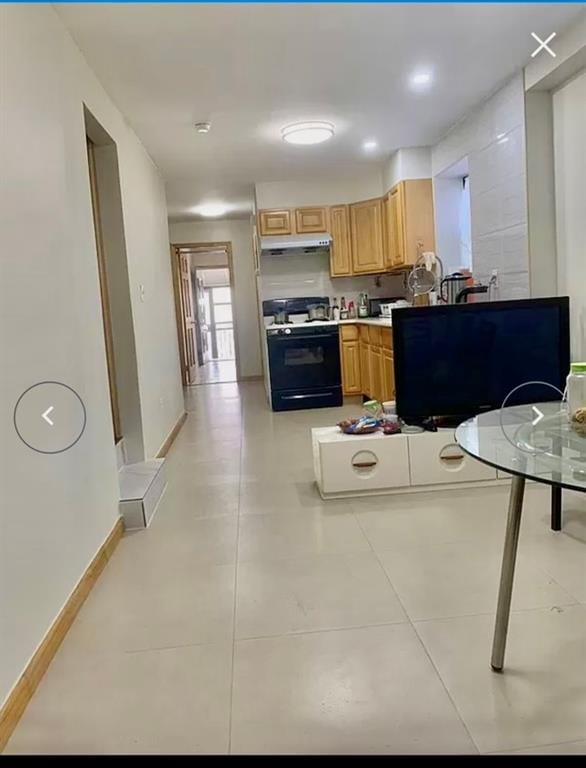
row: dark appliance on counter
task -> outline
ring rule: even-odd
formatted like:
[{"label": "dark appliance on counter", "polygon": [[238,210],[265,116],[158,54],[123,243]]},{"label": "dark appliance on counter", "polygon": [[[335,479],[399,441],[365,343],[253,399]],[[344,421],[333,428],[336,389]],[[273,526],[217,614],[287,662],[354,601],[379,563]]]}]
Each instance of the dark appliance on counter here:
[{"label": "dark appliance on counter", "polygon": [[395,301],[404,299],[404,296],[396,296],[394,297],[382,298],[376,297],[370,298],[368,301],[369,314],[367,315],[370,317],[378,317],[381,315],[380,304],[390,303]]},{"label": "dark appliance on counter", "polygon": [[[498,409],[513,389],[527,383],[531,385],[521,388],[507,401],[508,405],[561,399],[570,362],[569,319],[569,298],[556,297],[408,308],[403,309],[393,317],[393,344],[397,414],[409,424],[419,424],[432,417],[450,417],[454,424],[484,411]],[[558,388],[560,395],[553,389],[538,382]]]},{"label": "dark appliance on counter", "polygon": [[[339,406],[343,403],[340,362],[339,331],[337,324],[299,321],[286,326],[272,325],[266,328],[272,409],[278,411]],[[287,299],[287,312],[290,318],[294,315],[306,315],[310,304],[330,303],[327,298],[319,297]],[[274,300],[263,301],[263,315],[273,316]]]}]

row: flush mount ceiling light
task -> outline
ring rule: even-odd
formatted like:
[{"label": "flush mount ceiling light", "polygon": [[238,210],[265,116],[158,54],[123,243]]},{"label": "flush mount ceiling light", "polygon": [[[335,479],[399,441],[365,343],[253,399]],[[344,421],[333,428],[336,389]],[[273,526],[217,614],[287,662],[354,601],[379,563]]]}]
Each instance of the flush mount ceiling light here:
[{"label": "flush mount ceiling light", "polygon": [[368,141],[364,141],[362,146],[365,151],[372,151],[378,148],[378,143],[374,140],[366,140]]},{"label": "flush mount ceiling light", "polygon": [[281,135],[284,140],[291,144],[306,145],[321,143],[333,137],[334,133],[334,126],[330,123],[322,121],[313,121],[309,122],[301,122],[288,125],[281,129]]},{"label": "flush mount ceiling light", "polygon": [[218,217],[223,215],[227,212],[227,208],[224,204],[220,203],[209,203],[207,204],[203,204],[195,208],[194,212],[204,217]]},{"label": "flush mount ceiling light", "polygon": [[413,89],[418,90],[423,90],[431,85],[432,81],[432,74],[428,71],[418,71],[413,74],[410,78],[410,83]]},{"label": "flush mount ceiling light", "polygon": [[211,129],[211,123],[207,122],[199,122],[194,124],[194,126],[197,133],[204,134],[208,134]]}]

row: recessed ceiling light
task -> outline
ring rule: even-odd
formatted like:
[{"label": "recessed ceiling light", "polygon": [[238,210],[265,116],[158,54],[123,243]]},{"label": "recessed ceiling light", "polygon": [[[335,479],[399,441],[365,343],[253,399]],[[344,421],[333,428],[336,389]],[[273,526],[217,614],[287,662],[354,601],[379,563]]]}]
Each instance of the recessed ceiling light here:
[{"label": "recessed ceiling light", "polygon": [[227,211],[227,206],[221,203],[209,203],[207,204],[203,204],[195,208],[194,211],[198,214],[204,217],[218,217],[224,215]]},{"label": "recessed ceiling light", "polygon": [[209,132],[211,128],[211,123],[207,122],[199,122],[194,124],[194,126],[197,132],[201,134],[205,134]]},{"label": "recessed ceiling light", "polygon": [[413,74],[410,78],[411,86],[415,89],[422,90],[428,86],[432,84],[432,74],[428,71],[418,71]]},{"label": "recessed ceiling light", "polygon": [[371,151],[375,150],[378,146],[378,143],[374,140],[366,140],[368,141],[364,141],[362,146],[365,151]]},{"label": "recessed ceiling light", "polygon": [[334,126],[330,123],[322,121],[314,121],[310,122],[303,122],[291,124],[286,126],[281,129],[281,135],[283,139],[289,143],[301,145],[307,145],[321,143],[333,137],[334,133]]}]

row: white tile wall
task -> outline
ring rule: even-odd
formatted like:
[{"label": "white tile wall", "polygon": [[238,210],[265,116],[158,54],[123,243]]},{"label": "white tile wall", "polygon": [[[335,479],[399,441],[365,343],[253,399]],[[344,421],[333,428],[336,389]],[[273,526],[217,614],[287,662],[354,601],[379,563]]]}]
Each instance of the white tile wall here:
[{"label": "white tile wall", "polygon": [[348,301],[352,300],[356,303],[360,292],[366,291],[370,297],[383,296],[404,296],[404,286],[402,276],[381,275],[381,286],[377,287],[373,276],[339,278],[331,278],[329,272],[329,259],[327,255],[313,255],[261,256],[261,266],[260,285],[263,299],[313,296],[344,297]]},{"label": "white tile wall", "polygon": [[500,290],[502,298],[520,298],[529,296],[529,273],[526,184],[524,93],[522,76],[518,75],[487,101],[455,126],[449,134],[432,149],[432,166],[434,177],[468,156],[471,194],[472,260],[474,274],[479,280],[486,281],[495,267],[500,273]]}]

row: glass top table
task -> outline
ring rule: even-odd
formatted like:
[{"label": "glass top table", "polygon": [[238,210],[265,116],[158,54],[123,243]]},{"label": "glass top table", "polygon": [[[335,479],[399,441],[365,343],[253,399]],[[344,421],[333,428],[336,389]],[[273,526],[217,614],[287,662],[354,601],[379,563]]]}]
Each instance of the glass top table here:
[{"label": "glass top table", "polygon": [[510,407],[482,414],[463,423],[456,430],[456,440],[465,452],[485,463],[514,475],[521,475],[535,481],[580,491],[586,490],[586,433],[581,435],[570,424],[566,411],[558,401]]},{"label": "glass top table", "polygon": [[510,496],[491,662],[493,669],[500,672],[503,668],[524,492],[526,478],[550,485],[560,495],[563,488],[586,492],[586,434],[579,433],[570,423],[564,406],[559,401],[509,407],[479,415],[461,424],[456,431],[456,440],[462,449],[477,460],[513,475]]}]

